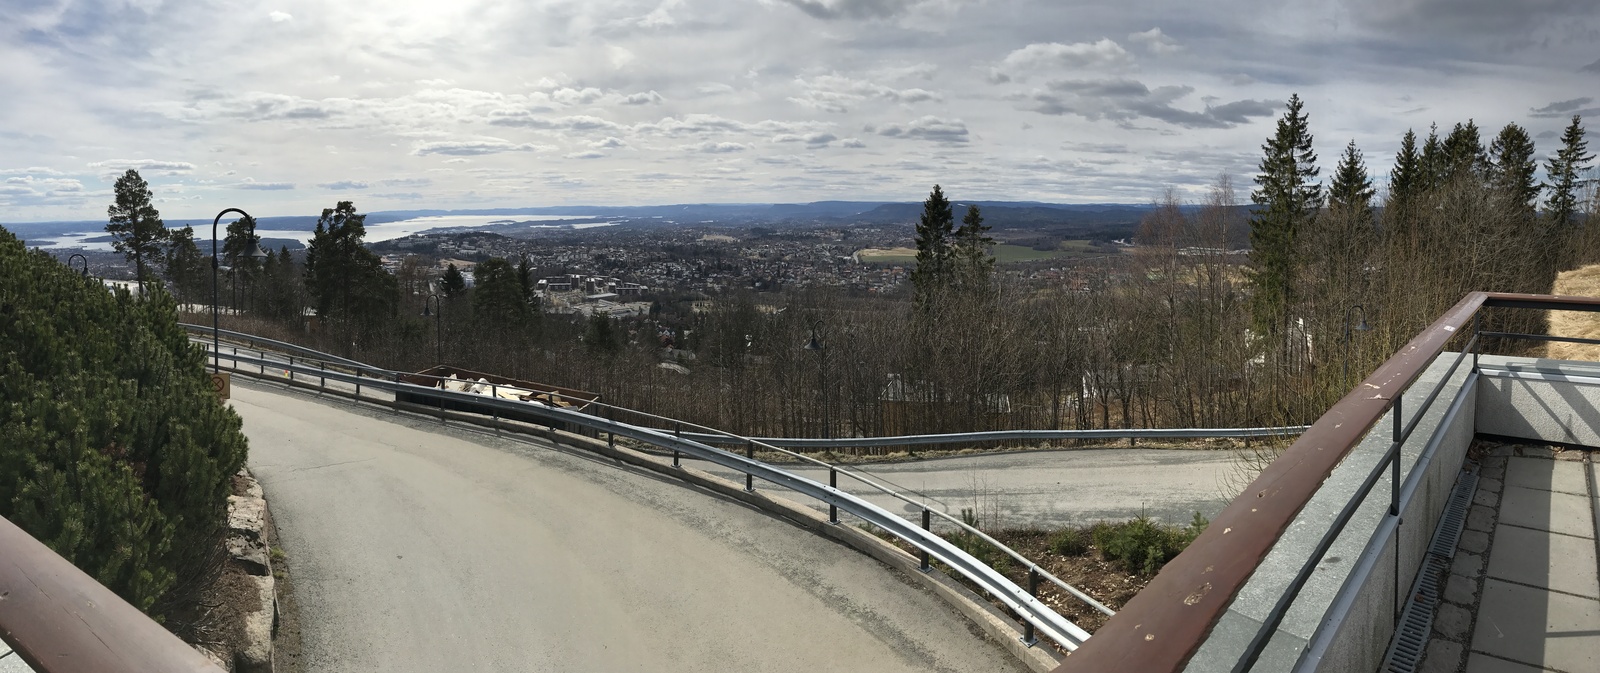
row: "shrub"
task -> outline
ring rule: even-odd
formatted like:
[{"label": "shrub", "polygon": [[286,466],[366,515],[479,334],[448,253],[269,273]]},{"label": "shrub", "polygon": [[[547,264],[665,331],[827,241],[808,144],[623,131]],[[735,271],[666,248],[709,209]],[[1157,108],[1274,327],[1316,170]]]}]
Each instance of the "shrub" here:
[{"label": "shrub", "polygon": [[1067,528],[1053,533],[1048,542],[1049,549],[1059,555],[1071,557],[1085,555],[1089,550],[1089,533],[1083,529]]},{"label": "shrub", "polygon": [[1208,522],[1197,512],[1189,525],[1182,528],[1155,523],[1143,515],[1122,524],[1099,524],[1092,531],[1094,542],[1106,560],[1116,562],[1127,572],[1153,576],[1167,562],[1176,556],[1203,531]]},{"label": "shrub", "polygon": [[19,240],[0,227],[0,361],[0,513],[140,609],[160,618],[184,594],[206,582],[217,558],[231,476],[244,462],[246,450],[240,419],[211,393],[201,349],[192,346],[176,323],[174,299],[156,287],[147,300],[88,281],[41,252],[26,250]]}]

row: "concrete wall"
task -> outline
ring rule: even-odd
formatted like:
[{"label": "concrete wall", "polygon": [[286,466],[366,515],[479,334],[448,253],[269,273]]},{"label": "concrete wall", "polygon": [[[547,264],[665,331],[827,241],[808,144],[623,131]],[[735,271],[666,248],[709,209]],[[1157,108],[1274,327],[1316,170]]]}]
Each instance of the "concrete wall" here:
[{"label": "concrete wall", "polygon": [[[1317,671],[1371,671],[1377,667],[1392,638],[1395,588],[1395,536],[1373,541],[1374,534],[1387,515],[1392,482],[1386,469],[1289,609],[1252,671],[1290,671],[1323,619],[1341,588],[1349,579],[1362,586]],[[1185,669],[1197,673],[1230,671],[1276,603],[1346,503],[1351,500],[1368,474],[1379,464],[1392,443],[1393,414],[1387,414],[1358,446],[1352,450],[1291,524],[1238,595]],[[1470,373],[1470,358],[1453,374],[1401,450],[1401,479],[1405,484],[1415,470],[1419,476],[1404,509],[1398,540],[1401,556],[1399,587],[1410,587],[1473,435],[1477,406],[1473,388],[1464,388]],[[1428,393],[1442,380],[1456,357],[1453,352],[1441,355],[1403,397],[1404,422],[1410,422]],[[1453,405],[1459,409],[1448,425],[1443,421]],[[1425,458],[1424,451],[1437,434],[1436,448]]]},{"label": "concrete wall", "polygon": [[1482,386],[1478,401],[1478,432],[1532,440],[1600,447],[1600,363],[1511,357],[1481,356]]}]

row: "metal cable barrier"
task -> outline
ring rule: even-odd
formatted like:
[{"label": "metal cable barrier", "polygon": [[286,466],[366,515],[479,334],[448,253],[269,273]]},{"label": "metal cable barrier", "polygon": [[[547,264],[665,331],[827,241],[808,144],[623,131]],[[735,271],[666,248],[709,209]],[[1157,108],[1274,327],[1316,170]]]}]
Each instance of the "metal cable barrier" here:
[{"label": "metal cable barrier", "polygon": [[[756,478],[823,502],[830,507],[830,522],[838,523],[837,511],[848,513],[891,534],[919,550],[924,572],[931,569],[930,561],[940,561],[1022,618],[1030,645],[1036,632],[1072,651],[1089,638],[1089,634],[1035,597],[1037,579],[1044,579],[1108,616],[1113,611],[976,528],[901,494],[860,473],[775,446],[688,423],[633,410],[587,401],[588,407],[597,408],[607,416],[632,415],[674,428],[670,430],[628,423],[597,415],[533,402],[503,399],[492,384],[489,396],[403,382],[400,378],[420,375],[372,367],[341,358],[326,360],[309,358],[311,350],[296,347],[300,356],[292,361],[273,359],[270,353],[258,351],[256,357],[234,351],[211,354],[232,364],[225,368],[242,375],[277,380],[296,375],[318,379],[317,389],[348,394],[327,388],[330,382],[354,385],[357,399],[382,402],[359,394],[360,388],[420,395],[472,405],[491,412],[541,417],[546,424],[559,423],[607,434],[609,442],[621,437],[673,452],[675,466],[681,454],[747,474],[746,490],[753,490]],[[1030,571],[1030,589],[1026,589],[928,529],[930,515],[939,517],[1008,554]],[[840,472],[894,498],[922,508],[923,526],[918,526],[863,499],[838,489],[835,482]],[[830,484],[825,485],[752,458],[756,448],[777,452],[830,470]],[[744,456],[681,435],[682,428],[701,430],[745,445]],[[447,378],[426,376],[442,383]]]}]

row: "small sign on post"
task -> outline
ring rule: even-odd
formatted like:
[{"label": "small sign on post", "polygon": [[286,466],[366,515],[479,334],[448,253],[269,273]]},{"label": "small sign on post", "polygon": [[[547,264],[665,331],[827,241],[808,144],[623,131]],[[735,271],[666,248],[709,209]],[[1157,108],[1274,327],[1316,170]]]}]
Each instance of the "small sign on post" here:
[{"label": "small sign on post", "polygon": [[211,387],[221,400],[225,401],[230,399],[231,387],[231,372],[216,372],[209,374]]}]

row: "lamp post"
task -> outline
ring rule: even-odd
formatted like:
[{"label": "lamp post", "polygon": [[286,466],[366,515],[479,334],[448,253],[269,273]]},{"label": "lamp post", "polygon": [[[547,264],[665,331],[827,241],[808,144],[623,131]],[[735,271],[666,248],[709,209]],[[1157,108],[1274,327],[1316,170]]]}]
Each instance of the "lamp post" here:
[{"label": "lamp post", "polygon": [[[1343,375],[1344,388],[1348,391],[1354,385],[1350,380],[1349,367],[1352,330],[1360,332],[1372,331],[1372,327],[1367,322],[1364,308],[1360,303],[1349,307],[1345,312],[1343,338],[1344,336],[1344,352]],[[1360,315],[1360,322],[1352,329],[1350,322],[1352,315],[1358,311]]]},{"label": "lamp post", "polygon": [[441,299],[438,294],[431,294],[425,297],[423,316],[426,317],[430,315],[429,306],[430,299],[434,310],[430,313],[436,318],[436,337],[435,341],[436,351],[436,365],[442,364],[441,348],[442,338],[442,308]]},{"label": "lamp post", "polygon": [[217,244],[217,228],[221,218],[231,212],[237,213],[246,218],[250,217],[246,212],[236,208],[229,208],[220,212],[213,221],[212,244],[213,287],[213,373],[220,371],[220,347],[218,313],[218,278],[219,268]]},{"label": "lamp post", "polygon": [[[248,238],[251,242],[250,253],[246,256],[253,262],[253,266],[263,265],[265,261],[270,255],[261,248],[259,241],[254,234],[253,219],[252,226]],[[248,300],[248,292],[240,288],[238,306],[235,311],[236,315],[242,315],[242,304]],[[247,267],[239,277],[241,285],[246,280],[251,267]]]},{"label": "lamp post", "polygon": [[818,320],[811,326],[811,336],[805,347],[806,350],[817,352],[819,357],[819,379],[823,410],[823,429],[824,439],[831,439],[831,426],[829,422],[829,404],[826,374],[826,345],[819,335],[820,330],[824,324],[823,320]]},{"label": "lamp post", "polygon": [[81,274],[84,278],[88,278],[88,261],[86,257],[79,253],[75,253],[70,255],[67,261],[67,265],[72,269],[72,263],[74,259],[81,260],[83,263]]}]

